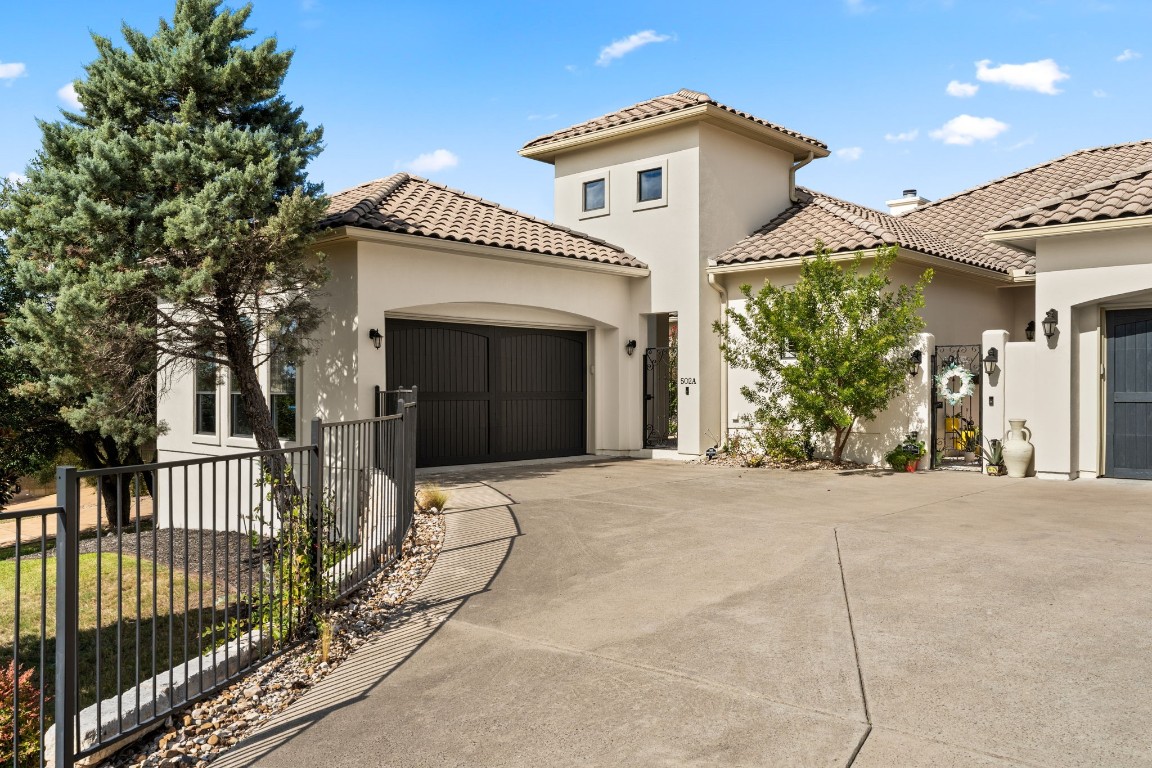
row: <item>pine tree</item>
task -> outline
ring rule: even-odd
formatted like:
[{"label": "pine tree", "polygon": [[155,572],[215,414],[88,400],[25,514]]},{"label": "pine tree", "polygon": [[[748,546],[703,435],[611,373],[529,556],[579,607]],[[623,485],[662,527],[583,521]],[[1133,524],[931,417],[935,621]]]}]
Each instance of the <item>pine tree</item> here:
[{"label": "pine tree", "polygon": [[845,267],[835,263],[822,243],[817,243],[815,257],[803,260],[799,279],[793,287],[775,286],[768,282],[755,294],[747,284],[740,287],[747,304],[742,310],[729,309],[725,320],[739,332],[734,334],[718,322],[713,328],[722,336],[722,350],[729,364],[755,372],[757,385],[742,387],[741,394],[758,408],[753,418],[759,428],[770,431],[796,429],[808,435],[832,433],[834,462],[839,464],[853,428],[858,421],[874,419],[908,385],[907,360],[915,335],[925,326],[917,311],[923,307],[923,290],[932,278],[932,270],[926,270],[916,284],[892,287],[888,274],[897,257],[896,247],[878,248],[872,266],[865,271],[861,253]]},{"label": "pine tree", "polygon": [[161,20],[153,36],[124,25],[125,49],[93,34],[98,55],[74,86],[83,112],[64,112],[62,120],[41,123],[42,147],[0,216],[0,230],[7,230],[19,286],[30,296],[10,325],[21,355],[43,373],[42,389],[58,401],[72,403],[63,413],[76,431],[93,431],[123,447],[143,445],[165,427],[155,422],[155,400],[172,374],[202,360],[229,369],[260,449],[279,448],[275,424],[257,375],[260,364],[273,355],[295,360],[307,353],[320,313],[311,299],[327,277],[322,262],[310,251],[310,231],[326,206],[321,187],[306,180],[305,165],[321,151],[322,128],[312,128],[279,92],[293,55],[271,38],[247,48],[249,5],[233,12],[216,0],[178,0],[172,22]]}]

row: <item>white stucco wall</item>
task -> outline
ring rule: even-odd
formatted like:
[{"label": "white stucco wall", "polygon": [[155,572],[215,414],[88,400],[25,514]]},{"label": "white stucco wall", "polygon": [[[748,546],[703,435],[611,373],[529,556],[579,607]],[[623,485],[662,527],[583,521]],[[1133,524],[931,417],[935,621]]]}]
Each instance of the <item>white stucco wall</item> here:
[{"label": "white stucco wall", "polygon": [[[721,407],[720,355],[711,324],[720,318],[720,296],[707,284],[706,261],[763,225],[788,205],[788,173],[792,159],[791,154],[712,125],[695,123],[646,132],[564,152],[555,159],[555,209],[557,222],[620,245],[652,267],[650,312],[678,314],[678,444],[680,453],[692,456],[721,441],[724,427]],[[667,169],[666,186],[667,206],[636,210],[636,172],[661,164]],[[582,183],[600,176],[609,180],[608,210],[592,217],[582,211]]]},{"label": "white stucco wall", "polygon": [[[1037,269],[1035,296],[1037,339],[1034,345],[1034,388],[1030,395],[1035,415],[1032,422],[1037,477],[1067,479],[1100,474],[1104,439],[1102,424],[1103,397],[1102,358],[1103,339],[1102,322],[1106,310],[1152,306],[1152,229],[1111,230],[1037,239]],[[1059,313],[1058,334],[1051,339],[1044,338],[1039,322],[1050,307]]]},{"label": "white stucco wall", "polygon": [[[1010,322],[1019,312],[1018,305],[1029,301],[1027,293],[1005,290],[1005,281],[995,276],[984,277],[948,269],[947,263],[937,263],[933,280],[925,290],[925,306],[922,312],[927,327],[921,341],[924,363],[914,385],[874,422],[862,424],[846,455],[851,460],[880,464],[884,453],[910,430],[918,429],[926,442],[931,427],[929,402],[931,394],[930,359],[936,344],[981,344],[985,329]],[[794,285],[799,277],[800,265],[794,264],[734,272],[718,275],[729,296],[729,307],[742,312],[745,301],[740,293],[740,285],[749,284],[755,293],[767,278],[782,286]],[[742,425],[741,417],[753,410],[741,393],[742,386],[755,386],[755,377],[750,371],[729,367],[728,372],[726,428],[730,430]],[[927,265],[904,255],[891,270],[892,284],[911,284],[918,280]]]},{"label": "white stucco wall", "polygon": [[590,417],[589,452],[628,453],[642,449],[641,370],[638,358],[626,356],[625,345],[629,339],[643,339],[642,313],[648,312],[646,278],[600,273],[561,263],[557,266],[463,255],[393,242],[361,242],[358,254],[359,375],[355,385],[363,419],[371,415],[373,386],[386,382],[384,349],[374,350],[366,334],[370,326],[384,330],[389,316],[510,325],[525,325],[590,331],[588,379]]}]

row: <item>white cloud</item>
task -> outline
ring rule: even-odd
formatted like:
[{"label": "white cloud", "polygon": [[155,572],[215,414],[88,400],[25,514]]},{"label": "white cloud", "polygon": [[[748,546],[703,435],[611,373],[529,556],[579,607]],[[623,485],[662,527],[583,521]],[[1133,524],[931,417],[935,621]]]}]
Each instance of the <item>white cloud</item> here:
[{"label": "white cloud", "polygon": [[665,42],[674,38],[670,35],[659,34],[652,30],[644,30],[615,41],[602,49],[596,62],[597,66],[607,66],[614,60],[622,57],[630,52],[648,44]]},{"label": "white cloud", "polygon": [[5,178],[13,184],[21,184],[27,181],[27,177],[21,173],[14,171],[7,174]]},{"label": "white cloud", "polygon": [[892,134],[894,133],[886,133],[884,137],[886,141],[896,143],[913,141],[917,139],[919,134],[919,129],[911,129],[913,130]]},{"label": "white cloud", "polygon": [[1009,125],[990,117],[978,117],[962,114],[950,120],[939,129],[930,132],[932,138],[942,141],[946,144],[969,146],[978,141],[986,141],[994,138],[1008,129]]},{"label": "white cloud", "polygon": [[579,67],[577,65],[569,64],[564,67],[567,72],[571,73],[575,73],[579,71]]},{"label": "white cloud", "polygon": [[990,59],[976,62],[977,71],[976,76],[979,81],[1004,84],[1014,89],[1029,90],[1051,95],[1060,93],[1055,84],[1071,77],[1052,59],[1045,59],[1022,64],[1004,64],[990,67]]},{"label": "white cloud", "polygon": [[1107,98],[1108,94],[1105,90],[1101,89],[1094,89],[1092,92],[1093,97],[1098,98]]},{"label": "white cloud", "polygon": [[848,12],[854,14],[861,14],[870,12],[875,10],[875,6],[870,5],[865,2],[865,0],[844,0],[845,7]]},{"label": "white cloud", "polygon": [[957,80],[951,80],[946,87],[946,93],[951,96],[959,98],[968,98],[974,96],[979,89],[979,85],[968,83],[963,83]]},{"label": "white cloud", "polygon": [[842,159],[850,162],[859,160],[863,153],[863,148],[856,146],[858,147],[847,147],[839,149],[835,151],[836,156]]},{"label": "white cloud", "polygon": [[0,62],[0,80],[6,80],[10,81],[26,75],[26,64],[17,62],[7,63]]},{"label": "white cloud", "polygon": [[79,111],[84,109],[78,98],[73,83],[69,82],[57,90],[57,95],[60,100],[64,102],[66,106],[74,110]]},{"label": "white cloud", "polygon": [[1142,54],[1136,51],[1129,49],[1125,49],[1122,53],[1116,56],[1114,60],[1118,62],[1124,62],[1142,58]]},{"label": "white cloud", "polygon": [[459,163],[459,158],[449,150],[440,148],[430,153],[424,153],[403,165],[409,170],[418,173],[432,173],[449,168],[456,167]]},{"label": "white cloud", "polygon": [[531,114],[527,116],[528,121],[547,120],[553,120],[558,117],[558,113],[552,113],[548,114]]}]

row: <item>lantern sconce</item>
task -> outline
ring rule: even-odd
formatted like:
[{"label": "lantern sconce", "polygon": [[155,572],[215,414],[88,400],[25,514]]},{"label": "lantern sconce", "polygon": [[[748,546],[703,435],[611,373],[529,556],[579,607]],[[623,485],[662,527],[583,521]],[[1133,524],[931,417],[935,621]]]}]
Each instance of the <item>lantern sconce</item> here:
[{"label": "lantern sconce", "polygon": [[1054,336],[1057,330],[1058,320],[1058,311],[1053,308],[1048,310],[1042,324],[1045,337],[1050,339]]},{"label": "lantern sconce", "polygon": [[992,375],[996,368],[998,363],[998,350],[994,347],[990,347],[987,354],[982,360],[985,372],[988,376]]},{"label": "lantern sconce", "polygon": [[381,347],[383,336],[377,328],[370,328],[368,335],[374,346],[378,351]]},{"label": "lantern sconce", "polygon": [[1027,341],[1035,341],[1035,336],[1036,326],[1034,320],[1030,320],[1027,324],[1025,328],[1025,335]]},{"label": "lantern sconce", "polygon": [[915,377],[919,371],[919,368],[923,359],[923,355],[921,350],[918,349],[911,352],[908,359],[908,369],[910,377]]},{"label": "lantern sconce", "polygon": [[625,346],[626,354],[631,357],[635,351],[637,347],[637,340],[633,339],[627,342]]}]

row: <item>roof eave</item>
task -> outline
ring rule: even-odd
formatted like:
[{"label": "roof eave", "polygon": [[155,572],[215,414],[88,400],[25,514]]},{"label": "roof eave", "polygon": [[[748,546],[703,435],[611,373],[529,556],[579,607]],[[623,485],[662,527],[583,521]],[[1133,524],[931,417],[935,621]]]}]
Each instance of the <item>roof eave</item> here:
[{"label": "roof eave", "polygon": [[[899,247],[899,258],[908,262],[928,266],[934,269],[963,274],[997,282],[1012,282],[1011,275],[995,270],[905,248]],[[778,269],[797,266],[802,260],[813,257],[814,252],[801,256],[733,264],[718,264],[710,263],[706,270],[710,273],[718,275]],[[832,262],[846,262],[854,260],[859,253],[864,259],[875,258],[878,248],[870,248],[853,251],[838,252],[830,255]]]},{"label": "roof eave", "polygon": [[1152,227],[1152,215],[1145,215],[1086,222],[1078,222],[1063,224],[1054,224],[1010,230],[996,230],[987,232],[982,236],[985,240],[1007,246],[1026,253],[1035,254],[1038,240],[1047,238]]},{"label": "roof eave", "polygon": [[326,242],[336,242],[342,240],[388,243],[428,250],[506,261],[512,261],[556,268],[581,270],[639,278],[650,276],[650,269],[646,266],[635,266],[612,264],[573,257],[537,253],[505,247],[483,245],[414,234],[390,232],[363,227],[345,226],[331,229],[316,238],[315,244],[319,246]]},{"label": "roof eave", "polygon": [[701,104],[672,112],[533,146],[526,146],[518,151],[521,156],[553,164],[558,155],[571,150],[615,140],[619,138],[690,122],[701,121],[720,126],[791,153],[797,162],[812,153],[817,157],[827,157],[830,153],[828,149],[795,137],[771,127],[765,126],[711,104]]}]

